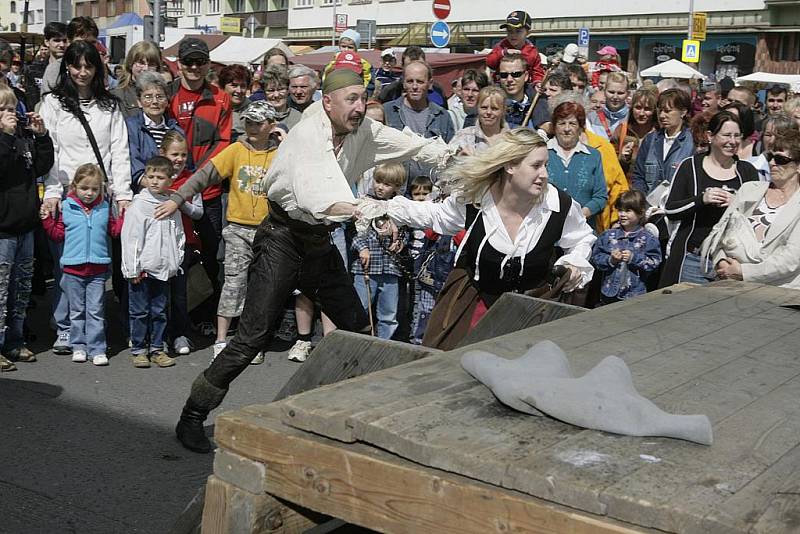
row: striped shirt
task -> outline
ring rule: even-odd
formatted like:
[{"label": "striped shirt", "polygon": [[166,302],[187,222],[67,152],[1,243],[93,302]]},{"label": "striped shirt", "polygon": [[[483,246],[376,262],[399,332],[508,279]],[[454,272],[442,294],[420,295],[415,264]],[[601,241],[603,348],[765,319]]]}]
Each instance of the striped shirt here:
[{"label": "striped shirt", "polygon": [[169,130],[163,115],[160,124],[157,124],[144,113],[144,121],[145,127],[150,135],[154,138],[156,145],[160,148],[165,135]]}]

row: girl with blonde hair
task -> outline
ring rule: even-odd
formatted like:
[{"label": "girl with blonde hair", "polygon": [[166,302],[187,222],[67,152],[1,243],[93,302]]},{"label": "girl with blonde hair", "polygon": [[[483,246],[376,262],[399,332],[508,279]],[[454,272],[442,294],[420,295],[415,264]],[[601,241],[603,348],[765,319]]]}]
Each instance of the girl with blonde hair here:
[{"label": "girl with blonde hair", "polygon": [[394,223],[419,228],[431,228],[438,234],[453,235],[467,228],[456,255],[455,266],[441,292],[431,316],[423,344],[449,350],[460,340],[504,292],[523,292],[535,289],[544,284],[552,266],[551,260],[555,246],[565,251],[554,263],[566,267],[568,277],[563,290],[571,291],[586,284],[592,277],[593,269],[588,260],[595,237],[575,201],[548,183],[547,165],[548,155],[545,141],[531,129],[520,128],[504,133],[486,150],[462,159],[445,172],[453,193],[442,203],[418,202],[399,196],[387,201],[387,213]]},{"label": "girl with blonde hair", "polygon": [[505,119],[506,107],[506,96],[504,91],[496,86],[487,86],[480,90],[477,102],[477,113],[478,117],[476,125],[463,128],[457,132],[449,144],[460,147],[468,155],[485,149],[496,141],[502,133],[509,129]]}]

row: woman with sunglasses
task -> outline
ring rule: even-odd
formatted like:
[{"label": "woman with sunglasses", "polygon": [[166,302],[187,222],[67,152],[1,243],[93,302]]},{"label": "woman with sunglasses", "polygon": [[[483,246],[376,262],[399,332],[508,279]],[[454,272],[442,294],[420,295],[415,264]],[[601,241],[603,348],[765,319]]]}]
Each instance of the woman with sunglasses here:
[{"label": "woman with sunglasses", "polygon": [[703,255],[711,258],[716,276],[721,279],[741,280],[791,288],[800,288],[800,132],[792,129],[777,135],[769,152],[764,155],[769,162],[772,181],[747,183],[743,185],[717,225],[703,244]]},{"label": "woman with sunglasses", "polygon": [[671,223],[677,223],[677,227],[671,233],[666,261],[660,278],[659,287],[664,287],[681,282],[704,284],[716,278],[705,264],[706,258],[701,259],[700,248],[704,240],[729,206],[734,202],[736,192],[745,182],[759,182],[758,173],[752,165],[736,157],[742,135],[738,118],[730,112],[723,111],[716,114],[709,123],[707,134],[710,151],[684,159],[680,164],[671,185],[665,208],[666,215]]}]

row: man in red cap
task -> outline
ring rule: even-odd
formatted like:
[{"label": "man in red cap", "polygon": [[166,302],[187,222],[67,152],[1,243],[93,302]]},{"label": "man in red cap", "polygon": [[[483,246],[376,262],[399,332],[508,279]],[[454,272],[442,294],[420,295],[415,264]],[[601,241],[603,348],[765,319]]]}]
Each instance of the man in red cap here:
[{"label": "man in red cap", "polygon": [[486,59],[487,66],[493,70],[498,70],[501,58],[506,55],[515,54],[521,54],[527,62],[529,79],[534,85],[538,85],[544,77],[544,72],[538,50],[527,37],[531,27],[531,16],[524,11],[514,11],[507,16],[506,22],[499,27],[506,30],[507,36],[496,45]]}]

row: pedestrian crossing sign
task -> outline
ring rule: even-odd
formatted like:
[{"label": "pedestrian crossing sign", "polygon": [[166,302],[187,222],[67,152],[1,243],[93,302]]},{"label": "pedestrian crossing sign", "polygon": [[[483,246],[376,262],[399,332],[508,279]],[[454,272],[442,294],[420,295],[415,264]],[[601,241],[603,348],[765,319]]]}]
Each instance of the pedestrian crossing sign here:
[{"label": "pedestrian crossing sign", "polygon": [[694,40],[684,39],[682,45],[682,54],[681,61],[687,63],[695,63],[699,62],[700,58],[700,41]]}]

